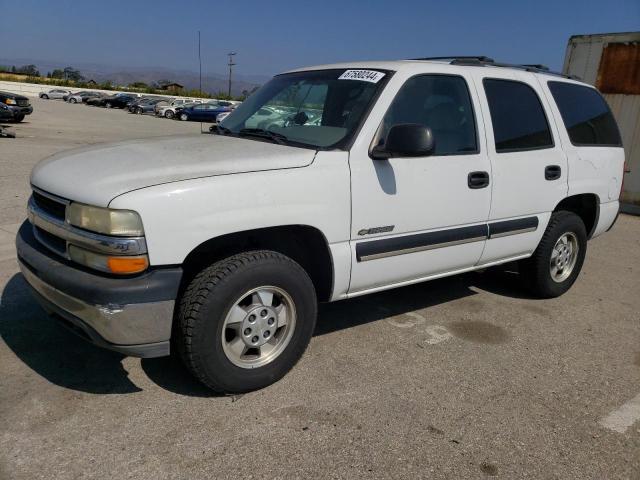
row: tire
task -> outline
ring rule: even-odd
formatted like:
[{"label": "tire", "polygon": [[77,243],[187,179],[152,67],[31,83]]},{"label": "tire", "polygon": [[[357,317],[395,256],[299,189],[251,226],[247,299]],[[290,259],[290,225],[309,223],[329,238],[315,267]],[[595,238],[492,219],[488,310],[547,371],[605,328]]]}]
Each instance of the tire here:
[{"label": "tire", "polygon": [[179,117],[181,121],[188,121],[188,115],[184,113],[179,116]]},{"label": "tire", "polygon": [[[531,257],[520,262],[520,272],[527,287],[535,296],[542,298],[555,298],[569,290],[579,275],[584,262],[587,246],[587,235],[585,226],[581,218],[572,212],[564,211],[559,211],[552,214],[548,225],[538,246]],[[562,242],[566,239],[567,243]]]},{"label": "tire", "polygon": [[142,115],[143,113],[143,109],[141,108],[137,108],[136,112],[138,115]]},{"label": "tire", "polygon": [[109,109],[112,108],[112,104],[110,102],[106,102],[105,105],[105,107]]},{"label": "tire", "polygon": [[[317,302],[314,286],[305,270],[290,258],[273,251],[262,250],[242,253],[226,258],[201,271],[190,283],[181,298],[176,319],[175,344],[185,365],[198,380],[216,392],[239,393],[263,388],[282,378],[297,362],[305,351],[314,331],[317,313]],[[272,321],[275,326],[270,339],[256,349],[249,345],[261,336],[266,338]],[[271,301],[254,292],[276,291]],[[231,353],[235,341],[240,347],[235,354]],[[228,327],[230,318],[233,324],[235,328]]]},{"label": "tire", "polygon": [[164,113],[165,118],[172,119],[175,115],[175,113],[173,111],[169,110]]},{"label": "tire", "polygon": [[14,116],[13,120],[15,123],[19,123],[23,121],[25,117],[25,115],[24,114],[20,114],[15,116]]},{"label": "tire", "polygon": [[70,100],[69,98],[69,103],[75,104],[76,102],[77,104],[77,100],[75,98],[71,98]]},{"label": "tire", "polygon": [[40,98],[45,99],[49,99],[49,96],[46,94],[44,94],[40,96],[42,97]]}]

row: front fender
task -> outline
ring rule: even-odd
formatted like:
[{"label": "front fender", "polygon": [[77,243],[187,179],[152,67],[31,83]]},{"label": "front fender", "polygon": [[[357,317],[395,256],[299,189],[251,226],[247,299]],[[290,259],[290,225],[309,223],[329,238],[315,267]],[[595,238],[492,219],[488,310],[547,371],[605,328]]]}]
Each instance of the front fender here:
[{"label": "front fender", "polygon": [[130,209],[139,212],[143,222],[151,265],[180,265],[193,249],[204,242],[222,235],[254,229],[287,225],[308,225],[321,231],[330,245],[348,241],[350,225],[350,177],[347,152],[319,152],[313,163],[305,167],[226,175],[174,182],[135,190],[116,197],[108,204],[112,208]]}]

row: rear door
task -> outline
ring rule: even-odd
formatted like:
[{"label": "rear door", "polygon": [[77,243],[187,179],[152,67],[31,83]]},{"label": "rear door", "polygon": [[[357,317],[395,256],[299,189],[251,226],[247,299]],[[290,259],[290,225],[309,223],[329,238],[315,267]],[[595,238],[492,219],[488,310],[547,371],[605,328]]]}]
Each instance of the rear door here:
[{"label": "rear door", "polygon": [[492,167],[493,178],[491,210],[489,217],[489,238],[480,262],[484,264],[503,259],[528,255],[536,248],[553,209],[567,195],[568,185],[567,158],[562,148],[554,118],[539,84],[532,73],[506,69],[483,68],[477,70],[474,76],[486,125],[488,152]]}]

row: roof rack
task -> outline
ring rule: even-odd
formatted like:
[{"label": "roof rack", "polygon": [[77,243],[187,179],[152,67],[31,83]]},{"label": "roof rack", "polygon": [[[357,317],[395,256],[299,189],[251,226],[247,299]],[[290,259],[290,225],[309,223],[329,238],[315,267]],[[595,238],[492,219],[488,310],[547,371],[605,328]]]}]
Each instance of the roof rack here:
[{"label": "roof rack", "polygon": [[547,66],[540,64],[513,64],[498,62],[487,56],[445,56],[441,57],[427,57],[412,59],[415,60],[422,60],[426,61],[437,60],[450,60],[450,65],[479,66],[489,66],[511,68],[523,70],[535,73],[542,73],[559,76],[566,78],[580,80],[580,78],[574,75],[569,75],[558,72],[552,71]]}]

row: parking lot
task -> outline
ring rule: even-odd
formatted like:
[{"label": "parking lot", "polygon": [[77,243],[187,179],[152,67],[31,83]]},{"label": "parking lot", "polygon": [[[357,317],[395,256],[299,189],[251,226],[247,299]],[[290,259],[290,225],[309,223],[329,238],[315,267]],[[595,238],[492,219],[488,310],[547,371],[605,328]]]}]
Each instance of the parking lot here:
[{"label": "parking lot", "polygon": [[584,270],[568,294],[553,300],[532,300],[518,284],[517,274],[508,267],[444,279],[321,306],[316,334],[302,360],[285,378],[269,388],[241,396],[216,396],[201,386],[173,359],[132,359],[91,346],[53,322],[32,299],[15,263],[14,235],[24,218],[29,191],[29,172],[36,162],[55,152],[91,144],[137,138],[200,132],[200,124],[160,119],[112,110],[34,99],[34,114],[12,128],[19,138],[0,141],[0,479],[133,478],[165,479],[186,478],[528,478],[587,479],[640,478],[640,387],[640,217],[622,215],[612,231],[590,242]]}]

